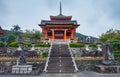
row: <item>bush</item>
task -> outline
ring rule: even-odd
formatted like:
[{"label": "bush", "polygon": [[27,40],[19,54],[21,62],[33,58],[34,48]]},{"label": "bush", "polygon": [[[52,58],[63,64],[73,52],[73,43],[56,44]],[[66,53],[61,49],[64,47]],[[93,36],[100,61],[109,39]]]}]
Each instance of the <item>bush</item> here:
[{"label": "bush", "polygon": [[37,42],[35,45],[35,47],[50,47],[50,43],[46,43],[48,44],[41,42]]},{"label": "bush", "polygon": [[118,51],[114,51],[114,56],[116,57],[120,57],[120,50],[116,50]]},{"label": "bush", "polygon": [[4,44],[1,40],[0,42],[0,47],[3,47],[4,45]]},{"label": "bush", "polygon": [[42,57],[47,57],[48,56],[48,52],[43,52],[42,55]]},{"label": "bush", "polygon": [[8,38],[7,42],[10,43],[15,42],[16,38],[15,35],[11,34],[8,36]]},{"label": "bush", "polygon": [[11,47],[18,47],[18,43],[17,42],[13,42],[8,45]]},{"label": "bush", "polygon": [[114,51],[114,56],[116,57],[120,57],[120,50],[116,51]]},{"label": "bush", "polygon": [[113,50],[115,51],[120,50],[120,40],[111,40],[110,42],[113,46]]},{"label": "bush", "polygon": [[120,57],[120,40],[112,40],[108,41],[113,45],[114,56],[116,57]]},{"label": "bush", "polygon": [[23,42],[23,44],[22,45],[30,47],[32,46],[31,42]]},{"label": "bush", "polygon": [[70,43],[69,46],[72,47],[85,47],[85,45],[84,44],[76,43]]},{"label": "bush", "polygon": [[95,44],[89,44],[89,47],[93,47],[94,48],[98,46]]}]

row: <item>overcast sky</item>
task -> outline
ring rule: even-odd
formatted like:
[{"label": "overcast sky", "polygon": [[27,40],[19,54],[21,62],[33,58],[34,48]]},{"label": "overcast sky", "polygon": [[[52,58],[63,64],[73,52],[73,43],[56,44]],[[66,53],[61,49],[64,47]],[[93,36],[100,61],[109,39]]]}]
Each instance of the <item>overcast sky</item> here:
[{"label": "overcast sky", "polygon": [[43,19],[48,20],[50,15],[58,15],[59,13],[59,2],[61,1],[62,3],[62,9],[63,15],[72,15],[72,19],[77,21],[80,25],[80,26],[77,30],[77,32],[79,32],[83,34],[97,37],[108,30],[109,29],[113,28],[114,29],[120,29],[120,0],[4,0],[0,0],[0,24],[3,29],[10,29],[12,28],[11,24],[12,25],[18,24],[23,30],[28,29],[34,29],[41,30],[38,25]]}]

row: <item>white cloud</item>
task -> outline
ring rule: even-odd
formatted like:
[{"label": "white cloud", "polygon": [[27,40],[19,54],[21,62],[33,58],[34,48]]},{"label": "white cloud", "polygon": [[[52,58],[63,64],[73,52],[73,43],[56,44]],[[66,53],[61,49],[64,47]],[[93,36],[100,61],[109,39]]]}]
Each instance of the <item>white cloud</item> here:
[{"label": "white cloud", "polygon": [[[0,16],[2,15],[1,19],[0,20],[0,24],[3,28],[8,29],[12,28],[11,27],[11,25],[18,24],[20,25],[22,29],[36,29],[40,30],[39,26],[38,25],[42,19],[48,20],[50,15],[58,15],[59,13],[59,1],[63,2],[62,3],[63,14],[66,15],[71,15],[73,16],[73,20],[77,20],[80,25],[81,23],[81,26],[76,31],[84,34],[98,37],[100,34],[111,28],[120,28],[119,25],[120,25],[119,21],[120,19],[119,17],[118,2],[120,0],[116,0],[116,2],[113,0],[77,0],[22,0],[18,1],[14,0],[3,0],[4,5],[3,3],[2,5],[4,6],[3,10],[0,10],[2,14],[0,14]],[[116,4],[116,6],[113,6],[113,4]],[[7,9],[6,11],[2,11],[5,9]],[[112,3],[112,6],[109,5],[111,5]],[[6,14],[3,14],[4,13]]]}]

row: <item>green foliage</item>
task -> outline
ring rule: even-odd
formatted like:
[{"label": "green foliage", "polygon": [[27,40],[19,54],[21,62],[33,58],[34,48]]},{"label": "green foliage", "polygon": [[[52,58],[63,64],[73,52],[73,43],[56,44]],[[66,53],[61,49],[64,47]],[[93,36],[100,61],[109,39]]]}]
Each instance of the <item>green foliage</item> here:
[{"label": "green foliage", "polygon": [[118,51],[114,51],[114,56],[116,57],[120,57],[120,50],[116,50]]},{"label": "green foliage", "polygon": [[50,47],[50,43],[49,43],[37,42],[35,45],[35,47]]},{"label": "green foliage", "polygon": [[27,30],[20,36],[23,38],[38,39],[40,39],[40,38],[42,35],[43,34],[39,31],[33,29],[31,32],[31,30]]},{"label": "green foliage", "polygon": [[10,34],[7,41],[9,43],[14,42],[16,38],[15,35],[11,34]]},{"label": "green foliage", "polygon": [[113,46],[114,51],[120,50],[120,40],[110,40],[110,42]]},{"label": "green foliage", "polygon": [[107,38],[103,36],[98,39],[102,42],[108,41],[107,40]]},{"label": "green foliage", "polygon": [[18,43],[17,42],[13,42],[8,45],[11,47],[18,47]]},{"label": "green foliage", "polygon": [[36,31],[35,29],[34,34],[34,38],[37,39],[41,39],[39,38],[43,35],[42,34],[40,31]]},{"label": "green foliage", "polygon": [[0,42],[0,47],[3,47],[4,45],[4,44],[1,40]]},{"label": "green foliage", "polygon": [[114,56],[116,57],[120,57],[120,40],[112,40],[108,41],[113,45]]},{"label": "green foliage", "polygon": [[5,34],[4,35],[0,35],[0,40],[4,42],[8,40],[9,37],[12,33],[14,35],[12,31],[6,30],[4,30]]},{"label": "green foliage", "polygon": [[20,25],[13,25],[12,27],[14,28],[10,29],[14,32],[12,33],[18,34],[22,31],[19,29],[22,29],[18,26]]},{"label": "green foliage", "polygon": [[31,42],[23,42],[23,44],[21,45],[31,47],[32,46]]},{"label": "green foliage", "polygon": [[95,44],[89,44],[89,48],[90,47],[96,48],[98,46]]},{"label": "green foliage", "polygon": [[43,37],[43,35],[40,31],[36,30],[26,30],[25,32],[21,32],[23,31],[19,29],[21,29],[19,26],[13,25],[13,28],[10,30],[3,30],[5,31],[5,35],[0,35],[0,40],[5,41],[7,40],[8,44],[9,43],[16,41],[16,39],[23,39],[27,38],[39,40],[42,35]]},{"label": "green foliage", "polygon": [[11,26],[13,27],[11,30],[16,37],[16,40],[18,40],[22,32],[22,31],[19,25],[18,24],[16,25]]},{"label": "green foliage", "polygon": [[85,47],[85,45],[84,44],[76,43],[70,43],[69,46],[72,47]]},{"label": "green foliage", "polygon": [[108,30],[105,34],[104,32],[99,38],[100,41],[103,42],[111,40],[120,40],[120,30],[117,30],[112,29]]},{"label": "green foliage", "polygon": [[43,52],[42,55],[42,57],[47,57],[48,56],[48,52]]},{"label": "green foliage", "polygon": [[100,41],[105,42],[105,41],[109,41],[113,46],[114,54],[115,57],[120,57],[120,30],[115,30],[117,29],[113,30],[115,29],[111,29],[109,30],[105,33],[104,33],[99,37]]}]

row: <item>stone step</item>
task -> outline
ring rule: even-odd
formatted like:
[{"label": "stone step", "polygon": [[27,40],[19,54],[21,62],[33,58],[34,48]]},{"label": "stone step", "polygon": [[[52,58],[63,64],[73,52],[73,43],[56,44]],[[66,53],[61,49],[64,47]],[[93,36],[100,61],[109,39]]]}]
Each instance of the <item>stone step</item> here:
[{"label": "stone step", "polygon": [[73,67],[73,63],[66,64],[62,63],[61,64],[59,63],[54,63],[56,64],[49,63],[48,66],[55,67],[59,66],[66,67]]},{"label": "stone step", "polygon": [[49,60],[53,60],[51,59],[57,60],[61,59],[62,60],[72,60],[72,58],[70,57],[50,57]]},{"label": "stone step", "polygon": [[74,70],[76,69],[72,66],[54,66],[56,67],[52,66],[51,67],[47,67],[47,69],[56,69],[54,70],[59,69],[64,70],[65,69],[70,70]]},{"label": "stone step", "polygon": [[45,73],[75,73],[75,70],[50,70]]},{"label": "stone step", "polygon": [[75,67],[73,65],[75,64],[72,62],[72,58],[69,50],[67,45],[61,44],[62,45],[56,44],[54,46],[53,44],[51,51],[49,60],[47,69],[47,73],[74,73],[75,71]]}]

